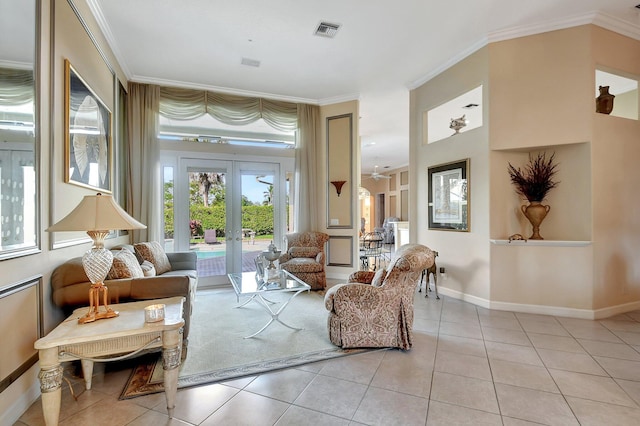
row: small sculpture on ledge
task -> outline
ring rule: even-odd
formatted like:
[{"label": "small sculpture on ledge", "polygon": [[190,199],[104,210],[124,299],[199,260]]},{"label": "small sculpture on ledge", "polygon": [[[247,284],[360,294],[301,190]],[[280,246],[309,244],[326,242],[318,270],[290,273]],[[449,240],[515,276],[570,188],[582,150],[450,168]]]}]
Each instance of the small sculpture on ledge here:
[{"label": "small sculpture on ledge", "polygon": [[609,93],[610,86],[599,86],[600,93],[596,100],[596,113],[610,114],[612,112],[614,105],[614,101],[615,95]]},{"label": "small sculpture on ledge", "polygon": [[452,118],[450,122],[450,129],[454,130],[455,131],[454,135],[459,134],[461,129],[465,127],[468,123],[468,121],[466,118],[466,114],[458,118]]}]

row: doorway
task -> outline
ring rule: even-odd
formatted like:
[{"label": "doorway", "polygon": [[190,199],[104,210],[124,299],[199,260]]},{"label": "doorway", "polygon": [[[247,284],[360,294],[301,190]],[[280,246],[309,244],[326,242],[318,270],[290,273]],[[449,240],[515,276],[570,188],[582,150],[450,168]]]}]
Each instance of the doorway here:
[{"label": "doorway", "polygon": [[232,273],[255,271],[255,259],[273,241],[278,245],[286,231],[287,193],[288,188],[283,162],[212,159],[179,158],[175,179],[174,216],[174,251],[195,251],[198,257],[199,287],[228,284],[227,274]]}]

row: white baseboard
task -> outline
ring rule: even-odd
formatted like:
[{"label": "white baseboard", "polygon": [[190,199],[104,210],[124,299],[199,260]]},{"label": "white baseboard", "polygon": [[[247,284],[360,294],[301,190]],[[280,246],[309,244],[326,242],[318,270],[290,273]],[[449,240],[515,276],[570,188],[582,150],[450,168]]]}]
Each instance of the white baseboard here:
[{"label": "white baseboard", "polygon": [[490,308],[490,301],[486,299],[481,298],[454,290],[444,287],[439,286],[438,289],[439,294],[442,294],[453,298],[471,303],[488,309]]},{"label": "white baseboard", "polygon": [[640,301],[636,301],[619,305],[598,309],[594,311],[595,315],[595,319],[601,319],[610,317],[616,315],[637,310],[640,310]]},{"label": "white baseboard", "polygon": [[[13,425],[40,396],[40,383],[38,379],[35,379],[27,391],[22,393],[16,401],[4,412],[0,414],[0,425]],[[39,370],[37,363],[34,367],[38,372]]]},{"label": "white baseboard", "polygon": [[444,287],[438,287],[439,293],[456,299],[465,301],[485,308],[497,310],[546,315],[592,320],[597,319],[604,319],[616,315],[640,309],[640,301],[631,302],[595,310],[570,308],[557,306],[538,305],[493,301],[464,293]]}]

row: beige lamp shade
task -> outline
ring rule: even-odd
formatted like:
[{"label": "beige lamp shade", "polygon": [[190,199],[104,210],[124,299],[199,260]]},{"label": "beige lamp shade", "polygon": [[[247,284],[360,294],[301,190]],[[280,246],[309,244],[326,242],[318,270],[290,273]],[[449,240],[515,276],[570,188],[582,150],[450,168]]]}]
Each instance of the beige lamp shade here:
[{"label": "beige lamp shade", "polygon": [[47,229],[46,232],[71,231],[102,231],[119,230],[144,229],[147,227],[133,218],[116,203],[111,195],[99,194],[84,197],[77,207],[61,220]]}]

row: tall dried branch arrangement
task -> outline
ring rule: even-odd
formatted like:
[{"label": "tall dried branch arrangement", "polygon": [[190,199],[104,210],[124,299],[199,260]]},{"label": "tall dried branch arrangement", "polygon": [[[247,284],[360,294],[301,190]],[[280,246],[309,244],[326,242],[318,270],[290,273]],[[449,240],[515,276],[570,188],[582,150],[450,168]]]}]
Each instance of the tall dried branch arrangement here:
[{"label": "tall dried branch arrangement", "polygon": [[524,197],[531,202],[536,201],[540,202],[544,199],[549,191],[557,186],[560,182],[552,180],[557,171],[557,163],[554,163],[555,152],[548,159],[545,152],[538,154],[536,158],[529,155],[529,161],[523,170],[516,168],[509,162],[508,170],[512,184],[515,186],[516,192]]}]

